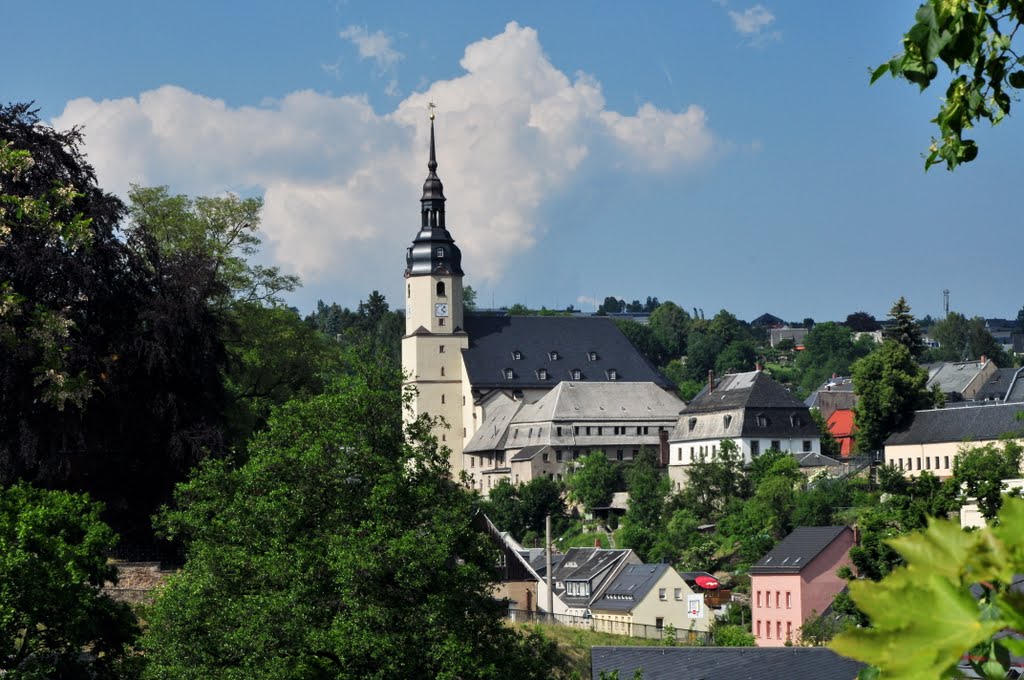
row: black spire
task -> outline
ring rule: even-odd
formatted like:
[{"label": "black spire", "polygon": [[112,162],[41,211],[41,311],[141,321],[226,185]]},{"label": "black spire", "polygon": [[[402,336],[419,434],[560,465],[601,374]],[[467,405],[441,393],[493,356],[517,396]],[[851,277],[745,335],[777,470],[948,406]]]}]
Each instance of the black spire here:
[{"label": "black spire", "polygon": [[445,198],[443,194],[443,185],[436,172],[437,167],[434,128],[434,116],[431,110],[430,142],[427,178],[424,183],[421,201],[421,228],[414,241],[412,247],[407,250],[407,261],[406,276],[441,274],[464,275],[461,266],[461,253],[445,226]]}]

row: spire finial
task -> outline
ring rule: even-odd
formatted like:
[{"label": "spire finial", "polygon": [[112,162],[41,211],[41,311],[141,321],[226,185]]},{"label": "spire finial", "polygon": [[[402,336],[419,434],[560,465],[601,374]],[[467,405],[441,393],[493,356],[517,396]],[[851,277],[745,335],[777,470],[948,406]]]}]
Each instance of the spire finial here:
[{"label": "spire finial", "polygon": [[430,138],[430,145],[428,166],[428,170],[432,173],[436,170],[437,164],[435,151],[434,130],[434,123],[436,106],[433,102],[429,102],[427,106],[431,123]]}]

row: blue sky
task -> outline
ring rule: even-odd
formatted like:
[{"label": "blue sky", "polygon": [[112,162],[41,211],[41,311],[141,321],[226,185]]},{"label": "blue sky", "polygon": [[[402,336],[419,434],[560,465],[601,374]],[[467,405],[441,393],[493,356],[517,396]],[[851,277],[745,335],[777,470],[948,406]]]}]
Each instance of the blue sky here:
[{"label": "blue sky", "polygon": [[87,151],[105,188],[123,195],[131,183],[169,185],[175,193],[264,195],[264,257],[302,276],[305,285],[289,302],[308,312],[318,298],[352,306],[376,288],[400,307],[405,248],[417,231],[420,186],[425,175],[428,100],[437,103],[439,174],[445,183],[450,229],[464,252],[464,269],[482,304],[592,308],[592,298],[656,296],[711,315],[722,307],[748,320],[766,311],[788,319],[840,319],[859,309],[883,317],[894,299],[905,294],[918,316],[941,313],[942,289],[950,288],[951,308],[972,315],[1013,317],[1024,303],[1019,277],[1001,251],[1022,246],[1016,218],[1022,138],[1017,120],[977,132],[979,160],[954,172],[923,170],[922,152],[928,145],[942,87],[925,92],[888,79],[869,87],[867,69],[890,58],[918,3],[887,0],[854,3],[717,0],[654,3],[538,2],[499,3],[215,2],[140,3],[112,1],[19,3],[4,8],[8,24],[24,28],[6,36],[0,79],[6,101],[35,101],[44,119],[60,127],[85,125]]}]

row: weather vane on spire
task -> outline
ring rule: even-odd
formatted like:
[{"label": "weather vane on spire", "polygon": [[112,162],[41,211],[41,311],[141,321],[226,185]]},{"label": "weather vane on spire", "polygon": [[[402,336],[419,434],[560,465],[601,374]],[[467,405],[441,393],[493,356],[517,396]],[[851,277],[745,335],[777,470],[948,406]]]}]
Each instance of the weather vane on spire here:
[{"label": "weather vane on spire", "polygon": [[429,102],[427,106],[429,113],[430,120],[433,121],[435,118],[435,114],[434,110],[438,107],[432,102]]}]

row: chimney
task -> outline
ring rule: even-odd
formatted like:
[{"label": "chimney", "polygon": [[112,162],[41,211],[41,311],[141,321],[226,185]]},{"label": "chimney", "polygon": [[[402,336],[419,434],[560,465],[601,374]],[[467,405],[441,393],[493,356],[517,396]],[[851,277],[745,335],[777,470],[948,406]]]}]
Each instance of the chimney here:
[{"label": "chimney", "polygon": [[600,538],[595,538],[595,542],[594,547],[599,549],[602,547],[601,544]]},{"label": "chimney", "polygon": [[669,451],[668,432],[662,428],[659,428],[659,463],[661,467],[668,467],[670,455]]},{"label": "chimney", "polygon": [[758,361],[756,361],[755,364],[755,370],[756,372],[760,372],[764,369],[763,368],[762,364]]},{"label": "chimney", "polygon": [[714,371],[709,369],[708,374],[708,394],[713,393],[714,387]]},{"label": "chimney", "polygon": [[985,355],[981,355],[980,360],[981,364],[984,366],[987,362],[987,356]]}]

